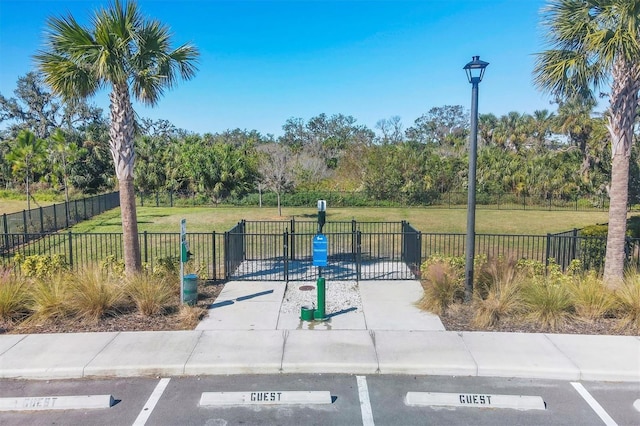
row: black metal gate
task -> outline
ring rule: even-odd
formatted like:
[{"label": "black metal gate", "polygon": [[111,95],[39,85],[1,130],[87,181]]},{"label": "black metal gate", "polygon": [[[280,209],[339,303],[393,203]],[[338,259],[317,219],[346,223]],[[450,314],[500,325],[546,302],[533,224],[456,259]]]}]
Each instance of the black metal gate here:
[{"label": "black metal gate", "polygon": [[405,222],[327,222],[323,233],[328,239],[328,265],[321,269],[313,266],[312,240],[316,233],[317,223],[313,221],[242,221],[226,234],[225,243],[227,278],[235,280],[257,280],[302,281],[316,280],[320,274],[330,280],[395,280],[414,279],[418,276],[421,256],[421,233]]}]

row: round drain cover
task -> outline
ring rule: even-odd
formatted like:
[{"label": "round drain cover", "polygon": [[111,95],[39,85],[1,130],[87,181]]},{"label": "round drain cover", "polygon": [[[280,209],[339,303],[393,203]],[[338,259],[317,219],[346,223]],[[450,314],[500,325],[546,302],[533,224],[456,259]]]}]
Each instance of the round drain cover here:
[{"label": "round drain cover", "polygon": [[299,287],[299,290],[304,291],[310,291],[315,289],[315,287],[311,285],[304,285]]}]

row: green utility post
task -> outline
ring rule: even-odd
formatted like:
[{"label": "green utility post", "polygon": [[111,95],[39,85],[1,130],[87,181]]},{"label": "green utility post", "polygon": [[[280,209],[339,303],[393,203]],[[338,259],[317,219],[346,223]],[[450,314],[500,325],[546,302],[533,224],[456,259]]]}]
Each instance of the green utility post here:
[{"label": "green utility post", "polygon": [[193,274],[185,276],[184,273],[184,265],[189,261],[192,254],[189,250],[189,245],[186,238],[186,219],[182,219],[180,229],[180,242],[181,240],[180,248],[180,303],[182,304],[186,303],[194,305],[197,298],[197,276]]},{"label": "green utility post", "polygon": [[182,305],[184,302],[184,264],[188,259],[188,248],[186,238],[186,219],[182,219],[180,225],[180,237],[181,245],[180,268],[180,304]]},{"label": "green utility post", "polygon": [[323,251],[324,253],[318,253],[318,258],[315,263],[318,267],[317,292],[317,307],[314,313],[314,320],[323,321],[327,319],[325,315],[326,293],[325,280],[322,276],[322,267],[327,265],[327,254],[328,250],[326,237],[322,233],[322,231],[326,221],[326,200],[318,200],[317,204],[318,212],[318,233],[313,243],[318,246],[319,252]]},{"label": "green utility post", "polygon": [[318,306],[314,312],[314,320],[322,321],[326,320],[325,307],[325,278],[319,277],[317,280],[317,302]]},{"label": "green utility post", "polygon": [[318,200],[318,232],[313,238],[313,266],[318,266],[317,293],[317,308],[314,309],[309,306],[302,306],[300,319],[304,321],[323,321],[327,320],[326,316],[325,301],[325,280],[322,276],[322,267],[327,266],[328,248],[328,242],[326,236],[321,233],[326,219],[326,200]]}]

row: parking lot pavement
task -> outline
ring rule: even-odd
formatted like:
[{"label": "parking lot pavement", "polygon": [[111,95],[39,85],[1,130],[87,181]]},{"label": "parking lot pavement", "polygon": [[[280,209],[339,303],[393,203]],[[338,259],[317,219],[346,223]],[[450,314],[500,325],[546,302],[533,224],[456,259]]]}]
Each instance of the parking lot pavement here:
[{"label": "parking lot pavement", "polygon": [[[263,425],[268,424],[291,425],[323,424],[342,425],[422,425],[426,424],[469,425],[538,425],[542,424],[585,425],[640,425],[640,413],[632,405],[640,396],[638,383],[580,382],[553,380],[484,378],[478,377],[362,375],[278,375],[203,376],[199,377],[37,381],[0,380],[0,398],[109,394],[115,398],[115,404],[109,408],[73,410],[17,411],[0,411],[0,424],[23,425],[55,424],[166,425],[240,425]],[[480,396],[506,395],[511,398],[526,397],[540,397],[544,402],[542,409],[522,410],[481,406]],[[407,392],[455,395],[467,403],[451,406],[407,406]],[[315,392],[328,391],[331,396],[328,402],[292,404],[279,403],[277,394]],[[246,398],[230,406],[200,406],[203,393]],[[576,383],[594,399],[590,404],[576,389]],[[602,420],[602,412],[611,418],[608,424]],[[599,406],[600,413],[594,408],[593,401]]]}]

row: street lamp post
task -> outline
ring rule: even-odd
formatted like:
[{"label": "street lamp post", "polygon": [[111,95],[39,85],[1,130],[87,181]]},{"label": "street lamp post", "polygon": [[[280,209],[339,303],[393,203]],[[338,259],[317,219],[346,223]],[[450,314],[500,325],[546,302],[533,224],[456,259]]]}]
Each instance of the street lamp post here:
[{"label": "street lamp post", "polygon": [[473,293],[474,260],[475,250],[475,221],[476,199],[476,174],[477,152],[478,114],[478,86],[483,77],[485,69],[490,63],[479,60],[479,56],[473,56],[472,61],[464,66],[469,81],[472,85],[471,128],[469,148],[468,199],[467,208],[467,223],[465,257],[465,283],[464,296],[465,302],[471,302]]}]

